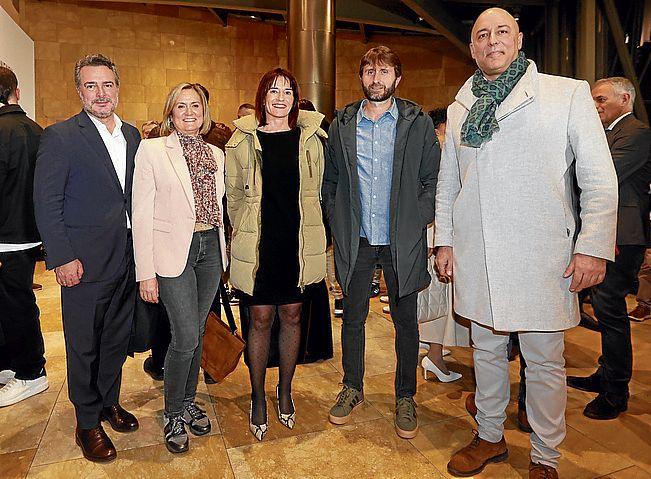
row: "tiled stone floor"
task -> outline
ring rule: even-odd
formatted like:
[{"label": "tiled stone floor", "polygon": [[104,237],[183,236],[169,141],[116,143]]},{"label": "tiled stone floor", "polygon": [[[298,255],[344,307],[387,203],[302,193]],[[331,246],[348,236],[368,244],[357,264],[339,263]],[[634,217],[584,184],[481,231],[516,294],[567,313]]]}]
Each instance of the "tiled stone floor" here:
[{"label": "tiled stone floor", "polygon": [[[344,427],[333,427],[327,420],[327,412],[339,388],[341,379],[339,321],[334,322],[335,359],[317,364],[299,366],[293,388],[298,420],[293,432],[281,426],[274,414],[273,386],[278,376],[274,369],[268,374],[269,432],[262,444],[257,442],[247,430],[249,392],[247,370],[243,364],[221,384],[207,386],[201,381],[198,398],[213,419],[213,431],[209,436],[191,439],[191,452],[176,457],[167,452],[161,435],[162,386],[141,371],[145,353],[126,360],[121,403],[140,418],[140,430],[130,435],[109,432],[119,451],[117,460],[105,466],[84,461],[73,440],[74,418],[65,380],[65,352],[61,327],[59,291],[53,276],[39,265],[36,280],[45,287],[37,293],[46,345],[47,365],[50,387],[47,392],[0,411],[0,478],[183,478],[187,477],[284,478],[449,478],[445,467],[451,453],[469,441],[473,424],[464,411],[464,399],[473,388],[470,350],[454,347],[451,368],[464,374],[463,380],[450,384],[423,380],[420,369],[417,400],[421,431],[412,441],[401,440],[395,435],[392,424],[394,355],[393,350],[393,329],[388,317],[382,314],[380,302],[374,300],[367,324],[366,401],[354,414],[354,421]],[[586,478],[639,479],[651,477],[651,322],[632,325],[635,361],[629,411],[616,420],[601,422],[582,417],[581,410],[593,395],[569,389],[567,417],[568,430],[559,471],[562,478],[581,479]],[[514,418],[516,406],[512,400],[506,434],[511,456],[507,463],[487,466],[481,478],[527,478],[528,436],[516,429]],[[591,374],[600,350],[599,334],[577,327],[566,335],[566,356],[569,374]],[[511,365],[513,401],[517,393],[517,363]]]}]

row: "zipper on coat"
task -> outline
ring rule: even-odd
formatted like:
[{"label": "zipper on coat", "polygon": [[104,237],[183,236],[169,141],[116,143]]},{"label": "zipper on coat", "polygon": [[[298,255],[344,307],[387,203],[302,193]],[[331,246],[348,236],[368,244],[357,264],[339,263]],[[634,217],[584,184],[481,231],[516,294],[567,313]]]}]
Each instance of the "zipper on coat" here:
[{"label": "zipper on coat", "polygon": [[[301,264],[298,287],[299,287],[302,294],[304,291],[304,275],[306,266],[305,261],[305,241],[304,230],[305,222],[304,218],[303,195],[303,186],[300,164],[301,153],[305,152],[304,144],[301,142],[299,149],[299,205],[300,219],[299,228],[301,248],[301,252],[300,256]],[[309,151],[308,154],[308,165],[310,165],[309,158]],[[310,167],[310,177],[311,175],[311,165]]]},{"label": "zipper on coat", "polygon": [[310,152],[309,150],[306,150],[306,154],[309,171],[310,178],[314,177],[313,176],[312,168],[312,164]]}]

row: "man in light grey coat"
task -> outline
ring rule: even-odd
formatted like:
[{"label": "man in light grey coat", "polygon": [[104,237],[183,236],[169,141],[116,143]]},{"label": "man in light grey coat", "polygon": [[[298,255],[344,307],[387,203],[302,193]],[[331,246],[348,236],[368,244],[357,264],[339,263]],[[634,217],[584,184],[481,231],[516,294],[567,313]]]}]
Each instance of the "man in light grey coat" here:
[{"label": "man in light grey coat", "polygon": [[[505,460],[509,454],[502,433],[509,396],[507,345],[510,331],[519,332],[521,350],[526,360],[527,412],[532,429],[529,477],[556,477],[560,445],[565,435],[566,393],[564,359],[564,331],[579,324],[579,306],[576,293],[604,280],[606,261],[614,259],[617,203],[617,181],[604,132],[593,106],[587,82],[541,74],[521,51],[522,35],[513,17],[502,9],[490,9],[482,13],[473,26],[470,48],[479,69],[462,87],[448,111],[448,122],[436,196],[436,262],[440,274],[454,280],[455,312],[472,321],[478,432],[469,445],[454,454],[447,468],[452,475],[467,476],[481,472],[487,463]],[[575,193],[574,182],[580,187],[580,196]]]}]

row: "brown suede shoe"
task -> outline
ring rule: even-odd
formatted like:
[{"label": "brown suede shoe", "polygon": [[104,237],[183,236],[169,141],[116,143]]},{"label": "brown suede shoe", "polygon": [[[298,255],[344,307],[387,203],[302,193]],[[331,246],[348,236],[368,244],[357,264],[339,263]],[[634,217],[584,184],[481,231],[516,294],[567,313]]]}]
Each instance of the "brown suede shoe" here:
[{"label": "brown suede shoe", "polygon": [[545,465],[537,463],[530,462],[529,469],[529,479],[558,479],[558,474],[555,468]]},{"label": "brown suede shoe", "polygon": [[116,449],[108,436],[105,432],[100,424],[96,428],[86,429],[76,428],[75,437],[76,443],[81,449],[84,457],[88,460],[94,462],[109,462],[113,460],[117,457]]},{"label": "brown suede shoe", "polygon": [[467,477],[472,476],[481,472],[487,464],[491,463],[502,462],[508,458],[508,450],[503,437],[499,442],[494,443],[481,439],[477,431],[474,431],[474,436],[470,444],[453,454],[450,461],[447,466],[448,472],[454,476],[459,477]]},{"label": "brown suede shoe", "polygon": [[103,408],[100,419],[108,421],[112,428],[114,430],[118,432],[131,432],[135,431],[139,428],[139,424],[135,416],[127,411],[118,404]]}]

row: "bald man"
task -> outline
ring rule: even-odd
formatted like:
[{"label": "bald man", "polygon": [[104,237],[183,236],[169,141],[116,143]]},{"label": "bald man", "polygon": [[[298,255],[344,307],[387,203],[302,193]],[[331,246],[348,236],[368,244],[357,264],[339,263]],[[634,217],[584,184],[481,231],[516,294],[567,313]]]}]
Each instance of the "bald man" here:
[{"label": "bald man", "polygon": [[[578,292],[603,281],[607,261],[614,259],[617,203],[617,181],[605,136],[586,82],[541,74],[521,50],[522,34],[512,16],[500,8],[483,11],[473,26],[470,51],[479,68],[463,86],[448,110],[448,120],[436,198],[436,263],[440,274],[454,281],[455,312],[471,320],[476,380],[477,433],[470,443],[453,455],[447,469],[454,476],[468,476],[480,473],[488,463],[506,460],[509,453],[503,435],[509,392],[507,349],[509,332],[519,332],[521,351],[526,361],[526,409],[532,430],[529,478],[554,478],[566,429],[564,417],[566,403],[564,331],[579,324]],[[580,196],[575,193],[574,182],[580,187]]]}]

